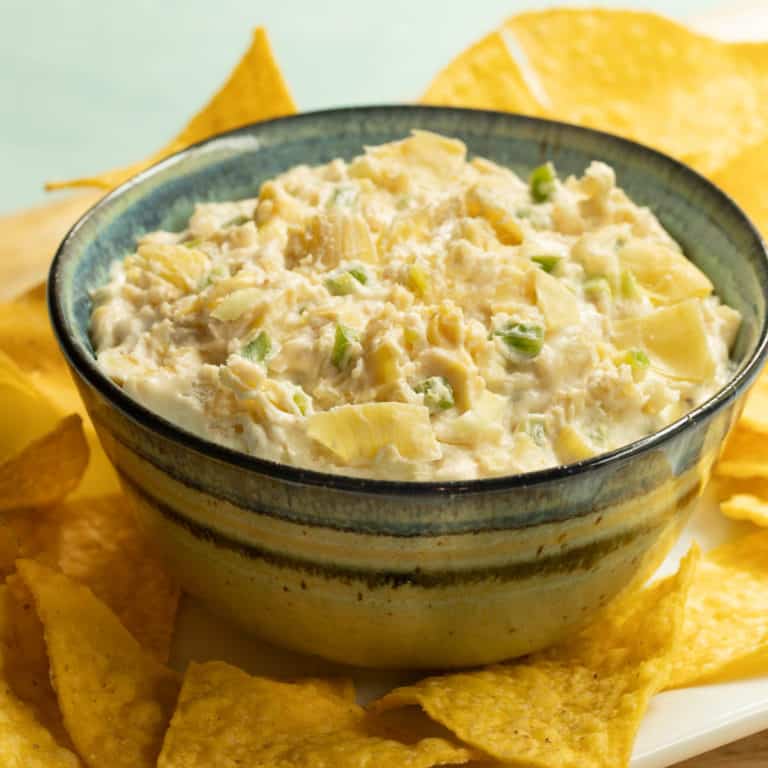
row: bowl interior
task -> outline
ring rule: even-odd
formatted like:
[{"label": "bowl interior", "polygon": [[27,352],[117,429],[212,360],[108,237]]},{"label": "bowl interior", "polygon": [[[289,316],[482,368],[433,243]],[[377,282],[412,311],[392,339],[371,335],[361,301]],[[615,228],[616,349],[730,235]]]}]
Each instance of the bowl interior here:
[{"label": "bowl interior", "polygon": [[64,241],[52,270],[52,299],[67,351],[81,371],[85,367],[97,377],[88,331],[91,308],[90,292],[107,281],[111,264],[134,250],[136,238],[154,229],[182,229],[196,202],[227,200],[257,195],[261,182],[295,165],[324,163],[338,157],[350,159],[366,146],[402,138],[416,127],[463,139],[470,152],[509,166],[524,176],[537,164],[552,159],[561,175],[580,174],[594,158],[614,166],[618,183],[634,201],[650,207],[692,260],[710,277],[723,301],[739,310],[744,320],[732,355],[742,371],[764,346],[768,268],[761,239],[742,213],[723,193],[688,168],[645,147],[603,133],[549,121],[493,112],[408,106],[395,106],[337,110],[306,114],[250,126],[203,143],[170,158],[117,189],[87,214]]}]

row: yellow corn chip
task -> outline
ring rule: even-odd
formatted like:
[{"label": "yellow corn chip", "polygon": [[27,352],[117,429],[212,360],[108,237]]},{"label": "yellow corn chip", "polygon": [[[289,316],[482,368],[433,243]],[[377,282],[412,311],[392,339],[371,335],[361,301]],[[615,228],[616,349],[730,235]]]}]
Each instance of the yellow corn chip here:
[{"label": "yellow corn chip", "polygon": [[309,680],[296,683],[285,683],[249,675],[222,662],[210,662],[202,665],[191,664],[187,671],[176,711],[164,742],[157,768],[207,768],[214,765],[242,765],[251,768],[305,768],[356,768],[363,765],[378,768],[406,766],[416,768],[448,763],[465,763],[470,752],[443,739],[428,738],[411,745],[370,735],[366,730],[366,718],[361,708],[333,692],[328,685]]},{"label": "yellow corn chip", "polygon": [[36,389],[21,369],[3,351],[0,342],[0,464],[22,451],[29,443],[50,432],[63,414]]},{"label": "yellow corn chip", "polygon": [[[74,496],[94,496],[119,490],[116,473],[103,451],[71,377],[66,363],[60,351],[49,322],[45,294],[45,286],[41,285],[13,301],[0,305],[0,394],[2,394],[4,377],[13,375],[27,384],[16,386],[8,400],[0,405],[0,413],[24,408],[30,398],[26,391],[35,389],[39,394],[35,402],[44,402],[36,418],[41,424],[35,428],[41,434],[51,430],[58,420],[56,416],[76,412],[82,417],[91,457],[85,474]],[[0,440],[6,440],[4,424],[0,429]],[[13,365],[16,374],[5,374]],[[12,423],[21,420],[12,416]],[[22,412],[29,412],[31,406]]]},{"label": "yellow corn chip", "polygon": [[768,373],[764,370],[757,379],[750,391],[745,404],[739,424],[758,433],[768,434]]},{"label": "yellow corn chip", "polygon": [[543,109],[526,84],[522,71],[509,52],[501,33],[493,32],[454,59],[449,65],[436,76],[422,97],[422,103],[437,105],[492,109],[537,114]]},{"label": "yellow corn chip", "polygon": [[673,21],[649,13],[612,10],[555,9],[521,14],[508,20],[504,27],[518,42],[541,89],[548,114],[564,120],[614,132],[657,147],[709,173],[722,167],[743,149],[761,140],[768,132],[766,46],[732,46],[704,37]]},{"label": "yellow corn chip", "polygon": [[39,723],[49,731],[59,745],[74,749],[63,723],[55,694],[50,679],[48,658],[43,635],[43,627],[37,615],[31,593],[15,573],[8,581],[2,609],[5,620],[0,621],[0,644],[4,658],[5,679],[14,695],[30,709]]},{"label": "yellow corn chip", "polygon": [[59,244],[69,229],[83,213],[101,197],[102,193],[92,191],[73,195],[67,195],[32,208],[0,217],[0,230],[3,234],[0,244],[0,301],[6,301],[45,280],[53,256]]},{"label": "yellow corn chip", "polygon": [[608,610],[598,622],[568,643],[520,662],[494,666],[474,672],[429,678],[415,685],[397,689],[373,705],[373,711],[418,704],[433,718],[453,731],[461,740],[502,761],[542,768],[613,768],[627,764],[637,729],[651,696],[666,683],[670,657],[679,640],[687,591],[696,565],[697,553],[693,552],[684,560],[677,575],[659,582]]},{"label": "yellow corn chip", "polygon": [[768,673],[768,530],[738,539],[712,551],[701,561],[690,590],[680,648],[674,659],[668,687],[683,687],[687,685]]},{"label": "yellow corn chip", "polygon": [[115,187],[134,175],[171,154],[218,133],[237,128],[247,124],[296,113],[296,107],[274,57],[266,32],[263,28],[256,28],[254,32],[251,46],[234,69],[228,80],[211,100],[170,143],[144,161],[95,176],[61,182],[50,182],[45,187],[50,190],[68,187],[93,186],[108,189]]},{"label": "yellow corn chip", "polygon": [[723,453],[715,469],[716,474],[720,476],[737,478],[758,477],[768,477],[768,435],[751,431],[739,423],[730,436]]},{"label": "yellow corn chip", "polygon": [[735,494],[720,502],[720,508],[725,516],[735,520],[749,521],[759,526],[768,527],[768,500],[759,498],[750,494]]},{"label": "yellow corn chip", "polygon": [[33,510],[7,516],[7,524],[16,537],[20,557],[33,558],[60,571],[68,577],[89,587],[99,599],[103,600],[138,641],[162,661],[168,658],[178,600],[178,589],[169,577],[141,534],[124,497],[115,495],[96,499],[77,500],[46,509]]},{"label": "yellow corn chip", "polygon": [[37,612],[43,624],[53,683],[67,731],[85,763],[93,768],[129,768],[154,767],[177,696],[179,684],[175,674],[148,655],[121,624],[115,615],[86,588],[32,560],[19,560],[18,565],[19,574],[33,595]]},{"label": "yellow corn chip", "polygon": [[28,445],[22,452],[0,466],[0,512],[26,507],[51,505],[61,500],[77,487],[87,466],[89,452],[80,417],[74,414],[63,419],[53,431]]},{"label": "yellow corn chip", "polygon": [[10,608],[11,600],[7,587],[0,585],[0,764],[9,768],[80,768],[80,761],[70,750],[60,745],[49,731],[38,721],[33,710],[17,697],[6,679],[7,667],[9,663],[6,637],[11,632],[13,619]]}]

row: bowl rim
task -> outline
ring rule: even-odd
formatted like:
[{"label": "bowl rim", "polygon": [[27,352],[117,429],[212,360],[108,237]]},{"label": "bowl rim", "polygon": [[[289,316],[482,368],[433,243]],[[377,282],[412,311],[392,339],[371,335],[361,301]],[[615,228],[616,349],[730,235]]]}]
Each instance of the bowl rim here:
[{"label": "bowl rim", "polygon": [[479,114],[498,119],[559,128],[566,131],[592,136],[665,164],[695,185],[707,187],[709,192],[736,215],[763,255],[766,279],[763,285],[768,307],[768,254],[765,241],[754,224],[733,198],[703,175],[675,158],[644,144],[607,132],[562,121],[494,110],[392,103],[315,110],[253,123],[214,135],[172,154],[140,172],[109,192],[86,211],[69,230],[57,248],[48,274],[47,297],[50,319],[59,344],[70,365],[82,379],[130,420],[181,446],[234,467],[287,483],[383,497],[391,496],[431,498],[442,498],[508,491],[518,488],[544,485],[597,470],[612,464],[618,465],[662,446],[693,425],[707,420],[738,396],[751,384],[768,358],[768,309],[764,314],[755,348],[736,374],[721,388],[703,403],[662,429],[611,451],[577,462],[523,473],[475,479],[439,481],[387,480],[318,471],[263,459],[213,442],[186,430],[134,400],[99,370],[94,357],[85,354],[75,342],[64,310],[62,268],[80,231],[91,219],[125,193],[202,148],[224,138],[251,135],[262,127],[351,114],[361,115],[388,112]]}]

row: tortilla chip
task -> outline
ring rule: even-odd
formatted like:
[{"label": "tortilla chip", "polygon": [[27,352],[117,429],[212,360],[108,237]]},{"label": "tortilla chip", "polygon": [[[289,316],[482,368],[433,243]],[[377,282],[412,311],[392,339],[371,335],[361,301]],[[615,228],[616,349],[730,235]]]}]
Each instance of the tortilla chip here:
[{"label": "tortilla chip", "polygon": [[416,768],[448,763],[465,763],[470,752],[443,739],[425,739],[412,746],[370,735],[366,730],[366,718],[362,708],[335,693],[327,685],[310,679],[295,683],[286,683],[249,675],[223,662],[211,662],[204,664],[191,664],[187,671],[176,711],[166,736],[157,768],[207,768],[212,765],[241,765],[256,768],[323,766],[342,768],[401,766]]},{"label": "tortilla chip", "polygon": [[523,72],[511,55],[501,33],[493,32],[475,44],[457,57],[436,76],[421,99],[424,104],[492,109],[533,114],[540,114],[542,107],[526,84]]},{"label": "tortilla chip", "polygon": [[[758,433],[768,434],[768,372],[764,371],[759,376],[749,392],[740,420],[739,425]],[[768,218],[764,224],[768,225]],[[768,228],[762,231],[768,231]]]},{"label": "tortilla chip", "polygon": [[0,623],[0,648],[4,656],[5,668],[5,679],[14,695],[28,707],[38,722],[50,732],[59,745],[75,750],[64,726],[56,697],[50,679],[48,658],[44,640],[43,627],[36,613],[31,593],[17,575],[13,575],[7,583],[4,603],[2,607],[4,618]]},{"label": "tortilla chip", "polygon": [[674,659],[668,687],[679,687],[752,675],[768,674],[768,531],[761,531],[715,549],[703,559],[695,575],[689,595],[680,650]]},{"label": "tortilla chip", "polygon": [[20,211],[0,216],[0,230],[3,234],[0,244],[0,301],[7,301],[45,280],[55,251],[67,232],[80,216],[100,198],[102,193],[90,191],[85,193],[63,195],[40,205]]},{"label": "tortilla chip", "polygon": [[0,341],[0,465],[20,452],[30,443],[51,431],[62,415],[58,409],[36,389],[29,379],[13,360],[4,353]]},{"label": "tortilla chip", "polygon": [[249,124],[295,113],[296,107],[274,57],[266,32],[262,27],[254,30],[251,45],[235,68],[227,81],[204,108],[192,118],[183,130],[167,145],[144,161],[120,168],[95,176],[60,182],[49,182],[45,188],[49,190],[71,187],[96,187],[110,189],[171,154],[213,135]]},{"label": "tortilla chip", "polygon": [[77,757],[68,749],[59,744],[53,736],[37,719],[33,710],[16,696],[7,680],[8,655],[9,647],[5,640],[12,631],[11,599],[7,586],[0,586],[0,758],[3,766],[16,766],[26,768],[79,768],[81,764]]},{"label": "tortilla chip", "polygon": [[85,587],[78,585],[65,576],[31,560],[19,560],[18,565],[19,574],[33,595],[37,612],[43,624],[53,683],[67,731],[85,763],[93,768],[132,768],[153,767],[178,694],[179,683],[176,674],[145,652],[112,612]]},{"label": "tortilla chip", "polygon": [[759,498],[750,494],[735,494],[720,502],[720,509],[725,516],[735,520],[748,521],[762,527],[768,527],[768,500]]},{"label": "tortilla chip", "polygon": [[766,46],[730,45],[696,34],[687,27],[651,13],[610,10],[555,9],[521,14],[508,20],[503,27],[516,38],[546,98],[547,114],[559,119],[614,132],[658,148],[681,159],[707,174],[715,171],[768,134],[767,74]]},{"label": "tortilla chip", "polygon": [[20,454],[0,465],[0,513],[16,509],[55,504],[63,499],[77,487],[85,471],[88,462],[89,452],[80,417],[74,414],[63,419],[53,431],[28,445]]},{"label": "tortilla chip", "polygon": [[722,455],[715,468],[715,474],[719,476],[737,478],[760,477],[768,478],[768,435],[755,432],[747,429],[740,422],[729,437]]},{"label": "tortilla chip", "polygon": [[178,601],[178,590],[142,536],[124,497],[114,495],[102,498],[73,501],[54,507],[9,515],[6,522],[17,538],[20,557],[36,559],[90,588],[99,599],[103,600],[138,641],[161,661],[166,661],[169,653]]},{"label": "tortilla chip", "polygon": [[628,763],[634,738],[650,697],[666,683],[670,658],[679,641],[686,596],[698,557],[695,550],[684,560],[677,574],[648,588],[608,610],[598,622],[562,646],[532,656],[521,662],[493,666],[473,672],[435,677],[391,692],[373,705],[373,712],[417,704],[466,743],[499,760],[543,768],[612,768]]},{"label": "tortilla chip", "polygon": [[[51,430],[61,415],[76,412],[81,416],[91,456],[85,475],[75,493],[75,497],[93,496],[118,491],[119,485],[115,471],[104,452],[78,393],[50,325],[46,302],[45,285],[40,285],[11,302],[0,304],[0,395],[6,369],[13,365],[16,378],[26,382],[26,389],[38,392],[37,402],[44,402],[36,421],[45,422],[45,428],[40,430],[40,434]],[[0,412],[24,407],[23,392],[0,407]],[[0,429],[0,440],[5,440],[4,429]],[[23,413],[30,411],[29,406]],[[21,415],[14,422],[21,420]]]}]

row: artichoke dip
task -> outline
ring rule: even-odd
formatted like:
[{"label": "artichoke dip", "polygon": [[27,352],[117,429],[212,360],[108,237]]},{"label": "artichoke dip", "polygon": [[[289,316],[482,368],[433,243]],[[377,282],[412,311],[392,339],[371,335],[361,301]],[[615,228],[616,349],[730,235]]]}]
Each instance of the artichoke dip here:
[{"label": "artichoke dip", "polygon": [[708,278],[686,258],[649,209],[635,205],[617,185],[613,169],[594,161],[579,178],[560,179],[551,163],[536,168],[528,179],[478,156],[468,162],[463,142],[418,130],[403,141],[372,147],[349,163],[337,159],[319,167],[298,166],[262,185],[257,199],[198,205],[183,232],[156,231],[141,238],[134,253],[114,265],[108,285],[93,292],[92,337],[101,369],[132,398],[188,431],[254,456],[316,470],[387,479],[461,480],[524,472],[576,461],[625,445],[674,421],[720,389],[732,373],[728,353],[741,321],[738,313],[719,301]]}]

